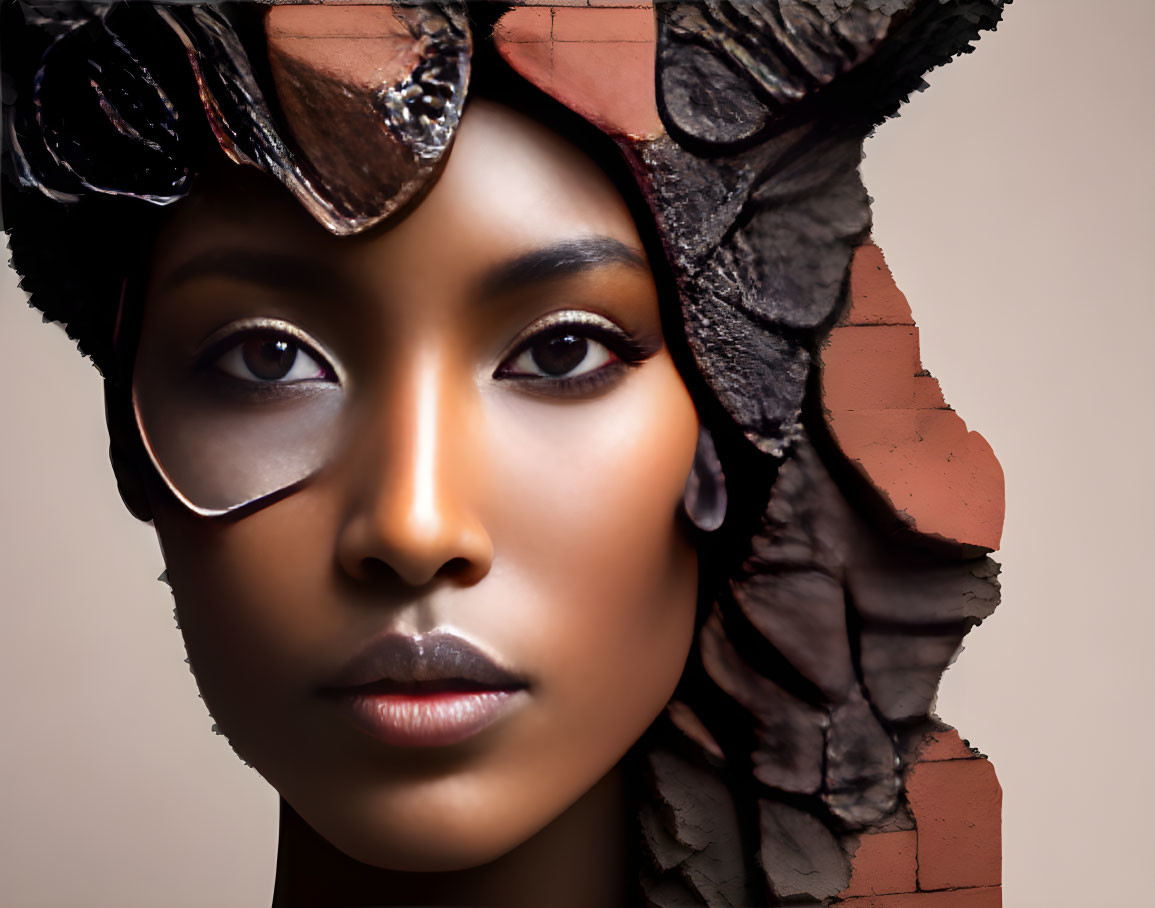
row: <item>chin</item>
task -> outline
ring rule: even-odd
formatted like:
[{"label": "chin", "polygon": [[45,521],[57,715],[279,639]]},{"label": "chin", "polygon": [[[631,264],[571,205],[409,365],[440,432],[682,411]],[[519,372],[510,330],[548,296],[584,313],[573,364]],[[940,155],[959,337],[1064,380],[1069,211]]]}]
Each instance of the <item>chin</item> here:
[{"label": "chin", "polygon": [[404,850],[384,847],[380,839],[367,837],[356,842],[362,848],[338,849],[350,857],[362,863],[388,871],[420,873],[442,873],[467,870],[479,867],[494,861],[513,850],[519,842],[511,846],[498,845],[490,842],[478,843],[457,843],[456,847],[446,848],[444,842],[430,842],[427,848],[414,847],[414,842],[405,843]]},{"label": "chin", "polygon": [[342,853],[362,863],[386,870],[406,872],[449,872],[475,868],[496,860],[521,845],[548,823],[548,816],[538,824],[537,818],[495,808],[468,808],[456,805],[427,808],[421,817],[405,817],[407,811],[386,806],[341,814],[328,813],[317,818],[293,805],[314,830]]}]

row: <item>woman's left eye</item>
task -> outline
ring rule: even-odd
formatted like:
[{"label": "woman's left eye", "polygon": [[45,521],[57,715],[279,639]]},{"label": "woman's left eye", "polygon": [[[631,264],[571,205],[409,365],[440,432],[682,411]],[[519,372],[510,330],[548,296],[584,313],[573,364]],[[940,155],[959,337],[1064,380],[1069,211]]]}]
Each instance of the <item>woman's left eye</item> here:
[{"label": "woman's left eye", "polygon": [[639,365],[660,349],[660,341],[654,338],[639,340],[608,318],[591,311],[572,309],[553,312],[539,319],[524,330],[512,344],[512,351],[494,373],[494,378],[515,381],[528,391],[549,396],[566,397],[592,396],[610,388],[632,367]]},{"label": "woman's left eye", "polygon": [[242,381],[287,384],[308,381],[331,381],[333,377],[325,366],[304,349],[303,345],[288,336],[272,334],[250,336],[228,348],[215,361],[214,366],[225,374]]},{"label": "woman's left eye", "polygon": [[509,360],[503,371],[503,377],[539,378],[557,380],[572,379],[592,373],[618,360],[614,353],[604,344],[589,336],[569,328],[546,332],[534,338]]}]

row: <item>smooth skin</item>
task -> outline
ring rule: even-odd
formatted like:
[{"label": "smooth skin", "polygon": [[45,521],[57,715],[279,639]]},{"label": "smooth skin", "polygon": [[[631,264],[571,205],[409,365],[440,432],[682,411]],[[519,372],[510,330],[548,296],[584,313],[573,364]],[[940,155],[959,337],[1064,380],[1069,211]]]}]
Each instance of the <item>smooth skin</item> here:
[{"label": "smooth skin", "polygon": [[[678,514],[697,439],[698,415],[662,339],[657,292],[632,216],[608,178],[582,152],[526,117],[491,102],[476,99],[468,107],[443,173],[425,198],[403,220],[354,238],[336,239],[314,223],[281,187],[249,170],[225,165],[180,205],[156,245],[137,364],[185,350],[239,317],[274,317],[290,321],[335,354],[358,384],[338,454],[292,493],[233,518],[195,516],[153,478],[149,494],[192,667],[209,708],[233,746],[286,800],[277,898],[287,904],[353,904],[616,904],[626,889],[623,805],[616,766],[668,702],[685,664],[694,629],[698,559]],[[361,732],[319,691],[367,641],[387,631],[423,633],[451,629],[531,681],[515,710],[466,743],[439,747],[393,748]],[[644,352],[630,365],[601,343],[568,377],[542,377],[526,340],[539,319],[561,310],[597,314],[619,328]],[[268,275],[269,256],[312,269],[322,280],[290,287]],[[576,246],[596,251],[578,268],[524,267]]]}]

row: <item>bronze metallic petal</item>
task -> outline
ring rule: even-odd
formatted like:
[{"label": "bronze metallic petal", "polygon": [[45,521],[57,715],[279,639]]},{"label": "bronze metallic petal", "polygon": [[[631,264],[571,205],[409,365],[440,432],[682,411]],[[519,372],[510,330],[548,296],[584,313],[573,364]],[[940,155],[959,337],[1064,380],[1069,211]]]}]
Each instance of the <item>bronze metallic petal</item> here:
[{"label": "bronze metallic petal", "polygon": [[321,224],[337,236],[357,233],[381,222],[416,197],[433,177],[453,137],[464,102],[472,43],[464,11],[458,4],[378,5],[359,6],[275,5],[263,14],[270,68],[281,116],[275,116],[229,13],[213,5],[166,8],[162,14],[184,43],[195,73],[205,111],[223,149],[235,162],[255,164],[279,178]]},{"label": "bronze metallic petal", "polygon": [[463,12],[424,4],[420,6],[277,6],[265,18],[269,62],[284,118],[299,150],[330,195],[339,196],[363,218],[379,220],[398,209],[420,192],[451,142],[464,100],[469,66],[470,38]]}]

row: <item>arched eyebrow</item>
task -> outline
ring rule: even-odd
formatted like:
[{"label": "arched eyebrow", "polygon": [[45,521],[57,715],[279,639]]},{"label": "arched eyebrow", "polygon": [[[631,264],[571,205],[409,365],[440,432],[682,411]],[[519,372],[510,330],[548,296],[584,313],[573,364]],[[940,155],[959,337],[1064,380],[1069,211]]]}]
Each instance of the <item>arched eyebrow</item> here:
[{"label": "arched eyebrow", "polygon": [[618,240],[607,236],[590,236],[566,241],[530,250],[498,264],[486,271],[477,284],[482,298],[501,295],[535,284],[567,277],[582,272],[611,265],[623,265],[650,274],[649,264],[643,254]]},{"label": "arched eyebrow", "polygon": [[[340,270],[319,259],[276,251],[253,249],[218,248],[208,250],[178,265],[159,282],[158,289],[163,292],[200,278],[225,277],[297,293],[329,293],[342,290],[352,297],[356,290],[352,283]],[[649,275],[649,266],[644,254],[609,236],[589,236],[532,249],[495,265],[486,271],[477,282],[480,298],[492,298],[547,281],[560,279],[583,272],[612,265],[622,265]]]}]

